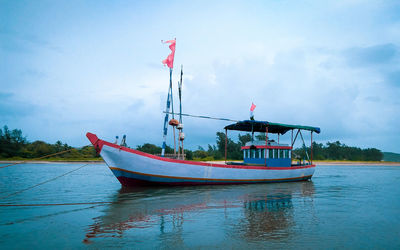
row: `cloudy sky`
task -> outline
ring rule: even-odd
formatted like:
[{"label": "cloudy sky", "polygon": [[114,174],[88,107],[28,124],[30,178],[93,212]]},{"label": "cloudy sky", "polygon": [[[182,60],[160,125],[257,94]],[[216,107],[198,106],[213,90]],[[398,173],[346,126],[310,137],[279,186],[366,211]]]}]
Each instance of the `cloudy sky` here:
[{"label": "cloudy sky", "polygon": [[[147,142],[161,145],[163,120],[169,80],[169,70],[160,63],[169,54],[169,48],[160,41],[177,38],[173,81],[176,88],[181,63],[184,68],[183,109],[185,113],[248,120],[251,101],[257,105],[255,112],[256,119],[293,124],[319,126],[323,133],[314,137],[318,142],[339,141],[351,146],[379,148],[384,151],[400,152],[400,3],[395,1],[128,1],[8,1],[0,0],[0,126],[22,129],[29,141],[42,140],[52,143],[59,140],[74,146],[88,145],[85,132],[91,131],[110,141],[117,135],[127,134],[129,145],[134,146]],[[215,132],[221,131],[226,122],[189,118],[185,118],[186,145],[192,149],[215,142]]]}]

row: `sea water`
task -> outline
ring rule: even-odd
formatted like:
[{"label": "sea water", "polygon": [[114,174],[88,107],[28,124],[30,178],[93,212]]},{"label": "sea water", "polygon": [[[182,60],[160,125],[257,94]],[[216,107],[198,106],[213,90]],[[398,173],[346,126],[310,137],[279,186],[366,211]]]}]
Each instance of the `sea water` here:
[{"label": "sea water", "polygon": [[176,249],[187,248],[228,248],[232,249],[255,248],[371,248],[400,249],[400,166],[318,166],[311,181],[286,183],[189,187],[123,188],[104,164],[90,164],[81,168],[83,164],[50,163],[46,164],[22,164],[0,169],[0,249],[38,248],[146,248]]}]

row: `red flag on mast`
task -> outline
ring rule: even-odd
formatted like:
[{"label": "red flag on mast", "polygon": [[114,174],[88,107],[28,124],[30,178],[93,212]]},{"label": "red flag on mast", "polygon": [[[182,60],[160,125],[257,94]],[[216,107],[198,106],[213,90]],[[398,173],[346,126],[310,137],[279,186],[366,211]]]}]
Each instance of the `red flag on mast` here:
[{"label": "red flag on mast", "polygon": [[172,40],[169,40],[165,42],[161,41],[164,43],[170,43],[169,48],[171,49],[171,53],[169,54],[167,58],[162,61],[163,64],[168,66],[169,68],[173,68],[174,55],[175,53],[176,39]]},{"label": "red flag on mast", "polygon": [[250,111],[255,111],[253,110],[257,107],[256,106],[253,102],[250,108]]}]

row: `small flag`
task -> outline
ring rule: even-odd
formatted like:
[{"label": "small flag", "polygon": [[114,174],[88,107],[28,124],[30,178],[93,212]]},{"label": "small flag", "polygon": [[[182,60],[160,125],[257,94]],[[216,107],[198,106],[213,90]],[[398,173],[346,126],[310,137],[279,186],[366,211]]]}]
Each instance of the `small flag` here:
[{"label": "small flag", "polygon": [[172,40],[169,40],[165,42],[161,41],[164,43],[170,43],[169,48],[171,49],[171,53],[169,54],[167,58],[162,61],[163,64],[168,66],[169,68],[173,68],[173,64],[175,51],[176,43],[176,39]]},{"label": "small flag", "polygon": [[250,119],[253,120],[254,120],[254,113],[253,112],[256,107],[256,106],[253,102],[250,108]]},{"label": "small flag", "polygon": [[255,111],[253,110],[257,107],[256,106],[253,102],[250,108],[250,111]]}]

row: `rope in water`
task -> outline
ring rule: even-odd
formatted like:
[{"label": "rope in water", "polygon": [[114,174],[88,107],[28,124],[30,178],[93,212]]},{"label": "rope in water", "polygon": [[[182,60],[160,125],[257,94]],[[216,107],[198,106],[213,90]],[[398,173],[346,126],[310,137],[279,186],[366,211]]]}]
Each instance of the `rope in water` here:
[{"label": "rope in water", "polygon": [[46,204],[0,204],[0,207],[22,207],[39,206],[63,206],[80,205],[90,205],[107,204],[111,204],[115,202],[83,202],[81,203],[56,203],[50,204],[52,203]]},{"label": "rope in water", "polygon": [[0,197],[0,200],[11,197],[23,192],[27,191],[36,187],[47,183],[55,180],[59,178],[69,174],[78,170],[84,167],[89,165],[90,164],[85,164],[75,169],[58,176],[55,177],[45,181],[32,186],[15,192],[7,195],[5,196]]},{"label": "rope in water", "polygon": [[[76,148],[73,148],[66,150],[55,153],[48,155],[43,156],[41,157],[35,158],[28,160],[31,161],[38,160],[57,155],[62,154],[73,150]],[[20,161],[22,162],[18,162],[10,164],[4,166],[0,166],[0,169],[16,165],[26,163],[29,161]],[[90,144],[83,147],[91,146],[93,144]]]}]

